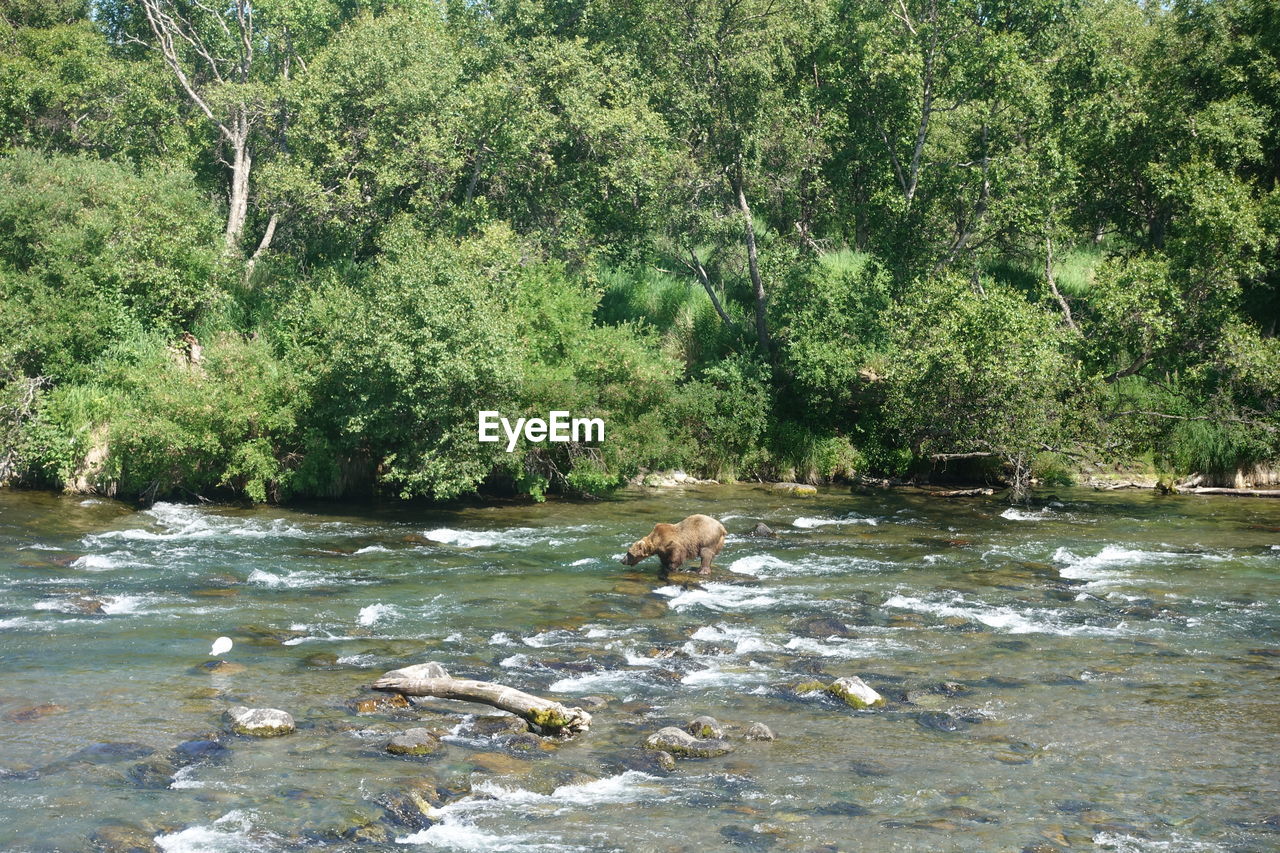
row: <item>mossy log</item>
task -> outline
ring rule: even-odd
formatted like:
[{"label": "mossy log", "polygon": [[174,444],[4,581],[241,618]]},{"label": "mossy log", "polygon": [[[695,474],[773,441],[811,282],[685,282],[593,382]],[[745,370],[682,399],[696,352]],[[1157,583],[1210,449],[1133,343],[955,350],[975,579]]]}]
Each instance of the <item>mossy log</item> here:
[{"label": "mossy log", "polygon": [[410,696],[424,696],[485,704],[518,715],[542,733],[570,735],[588,731],[592,715],[578,707],[570,707],[499,684],[449,676],[440,664],[432,662],[387,672],[372,685],[373,689]]}]

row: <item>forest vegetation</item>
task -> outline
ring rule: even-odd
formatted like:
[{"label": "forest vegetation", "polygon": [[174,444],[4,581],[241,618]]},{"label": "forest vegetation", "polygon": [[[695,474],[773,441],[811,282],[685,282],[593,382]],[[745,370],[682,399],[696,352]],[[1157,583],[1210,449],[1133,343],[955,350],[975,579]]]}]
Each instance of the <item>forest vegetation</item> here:
[{"label": "forest vegetation", "polygon": [[[380,0],[3,0],[0,27],[0,481],[154,498],[181,494],[268,501],[316,497],[603,494],[645,469],[681,468],[703,477],[826,480],[861,473],[903,476],[953,454],[985,454],[1013,482],[1069,480],[1096,464],[1217,477],[1280,458],[1280,8],[1271,0]],[[608,423],[605,443],[505,446],[476,442],[478,409],[519,417],[561,408]]]}]

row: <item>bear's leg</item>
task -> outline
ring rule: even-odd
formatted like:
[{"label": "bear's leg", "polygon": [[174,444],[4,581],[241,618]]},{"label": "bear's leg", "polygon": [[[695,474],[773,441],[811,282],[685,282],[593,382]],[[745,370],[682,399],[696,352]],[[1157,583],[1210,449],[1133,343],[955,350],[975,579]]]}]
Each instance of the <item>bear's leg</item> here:
[{"label": "bear's leg", "polygon": [[709,546],[701,549],[700,554],[701,560],[700,573],[705,574],[711,574],[711,569],[712,561],[717,552],[717,550]]}]

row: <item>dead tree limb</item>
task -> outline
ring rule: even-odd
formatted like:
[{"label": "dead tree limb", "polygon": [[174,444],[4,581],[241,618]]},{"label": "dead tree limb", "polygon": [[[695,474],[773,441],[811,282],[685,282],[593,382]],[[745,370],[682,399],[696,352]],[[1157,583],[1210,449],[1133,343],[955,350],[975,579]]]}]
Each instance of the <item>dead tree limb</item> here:
[{"label": "dead tree limb", "polygon": [[449,676],[440,664],[432,662],[387,672],[372,685],[373,689],[410,696],[424,696],[485,704],[515,714],[545,733],[570,735],[588,731],[592,715],[577,707],[567,707],[559,703],[531,695],[504,685]]},{"label": "dead tree limb", "polygon": [[1272,498],[1280,498],[1280,489],[1251,489],[1216,487],[1201,487],[1197,488],[1181,488],[1177,491],[1182,494],[1209,495],[1223,495],[1245,497]]}]

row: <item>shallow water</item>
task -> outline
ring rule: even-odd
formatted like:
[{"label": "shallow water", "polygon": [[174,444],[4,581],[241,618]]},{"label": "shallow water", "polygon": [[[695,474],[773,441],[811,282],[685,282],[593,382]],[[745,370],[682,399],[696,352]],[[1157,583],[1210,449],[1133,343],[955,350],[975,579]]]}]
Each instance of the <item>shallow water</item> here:
[{"label": "shallow water", "polygon": [[[0,850],[80,851],[129,831],[166,851],[401,850],[1054,850],[1277,850],[1280,837],[1280,501],[1064,491],[1028,510],[990,501],[828,491],[807,500],[741,486],[627,493],[615,501],[441,511],[419,508],[226,509],[160,504],[142,513],[112,502],[0,491]],[[383,671],[433,659],[456,675],[493,680],[559,699],[606,696],[588,735],[532,754],[466,728],[481,707],[427,699],[413,709],[358,715],[352,704]],[[712,579],[696,588],[661,582],[652,561],[630,570],[616,559],[654,524],[695,512],[712,514],[738,533],[762,520],[780,533],[774,541],[731,536]],[[682,761],[670,776],[627,770],[617,758],[652,731],[708,713],[726,726],[736,751],[718,759]],[[432,825],[391,822],[382,805],[427,779],[472,793],[435,812]],[[226,736],[223,711],[234,704],[290,710],[300,730],[273,741]],[[891,700],[886,708],[859,712],[794,685],[857,674]],[[391,733],[418,725],[449,733],[441,756],[397,759],[382,750]],[[212,674],[201,667],[216,636],[235,639],[227,659],[244,670]],[[766,722],[779,736],[772,744],[741,740],[751,721]],[[356,843],[341,834],[365,823],[385,842]],[[176,756],[178,743],[213,738],[228,748],[195,746]],[[965,685],[955,696],[938,689],[942,681]]]}]

